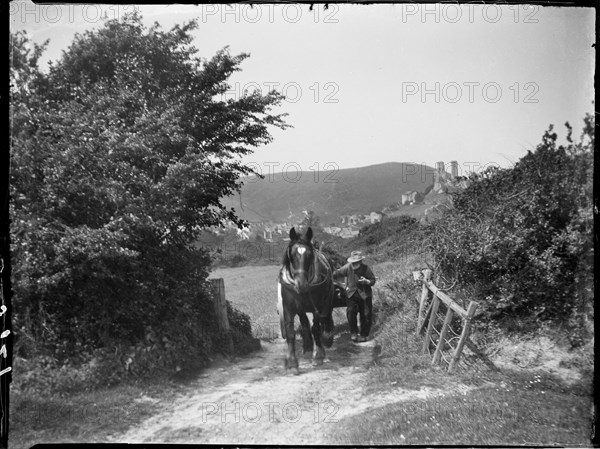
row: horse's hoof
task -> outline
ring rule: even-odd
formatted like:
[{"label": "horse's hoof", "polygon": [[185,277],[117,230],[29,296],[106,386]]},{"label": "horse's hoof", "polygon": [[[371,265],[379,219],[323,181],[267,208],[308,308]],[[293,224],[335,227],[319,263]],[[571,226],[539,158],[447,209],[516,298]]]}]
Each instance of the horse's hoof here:
[{"label": "horse's hoof", "polygon": [[297,360],[289,359],[285,358],[284,361],[284,366],[286,373],[290,371],[291,370],[296,375],[300,374],[299,373],[298,368],[298,364]]},{"label": "horse's hoof", "polygon": [[293,367],[291,368],[287,368],[286,370],[286,374],[289,374],[290,372],[294,375],[296,376],[300,374],[299,368],[297,367]]},{"label": "horse's hoof", "polygon": [[312,366],[319,366],[323,365],[324,360],[322,359],[314,359],[312,362]]}]

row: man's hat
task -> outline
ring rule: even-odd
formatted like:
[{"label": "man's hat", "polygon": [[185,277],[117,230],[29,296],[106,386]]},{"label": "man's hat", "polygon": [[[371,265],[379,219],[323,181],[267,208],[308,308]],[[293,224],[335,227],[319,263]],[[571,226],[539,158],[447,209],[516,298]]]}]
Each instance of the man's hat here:
[{"label": "man's hat", "polygon": [[353,263],[358,262],[364,259],[365,257],[363,256],[361,251],[352,251],[351,256],[346,260],[350,263]]}]

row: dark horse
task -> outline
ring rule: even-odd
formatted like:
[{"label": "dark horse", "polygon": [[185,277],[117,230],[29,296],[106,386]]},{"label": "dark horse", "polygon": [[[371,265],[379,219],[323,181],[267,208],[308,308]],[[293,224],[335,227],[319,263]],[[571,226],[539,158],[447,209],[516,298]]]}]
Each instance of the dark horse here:
[{"label": "dark horse", "polygon": [[[310,226],[304,236],[297,234],[293,227],[290,231],[290,241],[283,258],[283,263],[278,280],[278,309],[280,320],[282,337],[287,340],[287,352],[285,360],[285,369],[292,369],[298,375],[298,363],[295,353],[295,342],[294,321],[295,315],[299,316],[302,329],[303,348],[305,352],[313,351],[313,337],[314,339],[313,365],[321,365],[325,357],[325,352],[322,343],[327,347],[331,347],[333,340],[333,327],[332,312],[334,289],[331,265],[322,253],[315,248],[311,241],[313,234]],[[312,337],[311,331],[306,313],[313,313]]]}]

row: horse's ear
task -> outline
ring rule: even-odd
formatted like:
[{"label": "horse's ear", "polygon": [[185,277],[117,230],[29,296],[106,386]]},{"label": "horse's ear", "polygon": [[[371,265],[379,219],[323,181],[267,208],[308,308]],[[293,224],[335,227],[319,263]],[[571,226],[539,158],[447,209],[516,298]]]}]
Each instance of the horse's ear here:
[{"label": "horse's ear", "polygon": [[311,241],[313,236],[313,232],[311,227],[309,227],[306,233],[306,238],[309,242]]},{"label": "horse's ear", "polygon": [[297,235],[295,230],[294,227],[292,227],[289,233],[289,236],[292,241],[295,241],[297,239]]}]

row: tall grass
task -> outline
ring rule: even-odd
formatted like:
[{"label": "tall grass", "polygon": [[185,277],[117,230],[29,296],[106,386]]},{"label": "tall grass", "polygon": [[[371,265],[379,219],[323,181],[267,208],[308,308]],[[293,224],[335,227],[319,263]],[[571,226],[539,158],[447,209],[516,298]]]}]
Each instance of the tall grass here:
[{"label": "tall grass", "polygon": [[419,388],[423,385],[421,381],[423,374],[429,370],[430,362],[429,355],[421,355],[422,342],[416,335],[417,311],[415,304],[415,299],[418,292],[412,278],[412,271],[425,267],[425,261],[419,255],[403,255],[403,257],[373,266],[378,278],[376,291],[377,295],[376,305],[377,319],[379,324],[376,338],[380,349],[379,354],[370,372],[368,389],[373,390],[385,389],[392,383],[409,388]]}]

